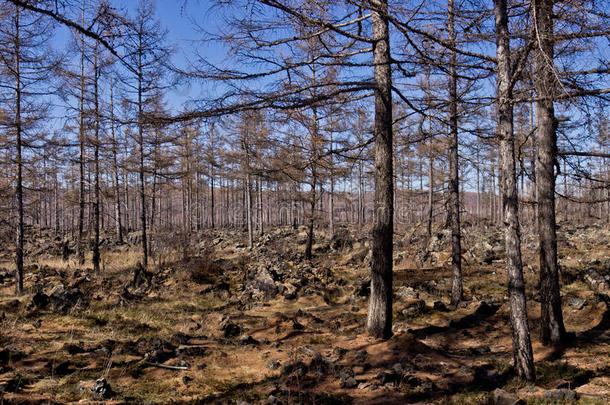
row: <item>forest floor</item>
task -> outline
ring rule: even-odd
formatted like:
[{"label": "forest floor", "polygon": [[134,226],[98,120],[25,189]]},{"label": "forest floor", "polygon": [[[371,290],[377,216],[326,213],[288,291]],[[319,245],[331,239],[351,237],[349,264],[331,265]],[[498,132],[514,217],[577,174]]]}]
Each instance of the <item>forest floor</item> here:
[{"label": "forest floor", "polygon": [[466,300],[455,309],[448,304],[449,279],[449,234],[441,231],[428,240],[420,231],[399,232],[395,241],[394,336],[386,341],[371,339],[365,332],[368,297],[368,244],[365,230],[339,228],[334,240],[317,231],[312,262],[304,261],[305,229],[275,228],[258,238],[252,251],[247,250],[244,232],[233,230],[208,231],[185,238],[174,235],[155,235],[151,244],[155,259],[150,272],[138,271],[138,233],[128,235],[129,244],[117,245],[104,238],[101,274],[93,274],[89,260],[83,268],[61,258],[61,240],[42,230],[28,236],[25,295],[14,297],[11,251],[0,251],[0,403],[267,403],[364,404],[413,403],[515,403],[519,397],[528,403],[571,403],[604,404],[610,402],[610,321],[608,281],[610,274],[610,228],[593,225],[560,225],[559,242],[565,324],[573,339],[564,347],[553,350],[539,344],[539,305],[536,292],[537,270],[535,238],[524,231],[524,258],[529,312],[538,382],[528,385],[515,378],[511,367],[512,357],[502,233],[496,227],[464,225],[464,275]]}]

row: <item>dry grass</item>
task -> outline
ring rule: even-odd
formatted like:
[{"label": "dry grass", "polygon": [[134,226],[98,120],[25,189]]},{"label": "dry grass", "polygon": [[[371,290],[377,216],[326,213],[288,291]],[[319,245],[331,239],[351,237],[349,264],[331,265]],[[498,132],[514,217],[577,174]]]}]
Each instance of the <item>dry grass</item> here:
[{"label": "dry grass", "polygon": [[[230,293],[228,297],[205,290],[221,275],[228,277],[232,290],[242,282],[242,272],[249,262],[247,254],[234,247],[237,234],[195,260],[182,262],[182,252],[164,252],[160,267],[153,266],[153,272],[165,275],[141,299],[126,301],[120,298],[121,286],[132,278],[132,271],[140,258],[138,249],[124,246],[103,252],[103,270],[86,288],[90,305],[63,315],[26,308],[32,295],[23,296],[15,307],[12,286],[5,284],[0,287],[0,304],[5,312],[0,339],[3,348],[12,343],[24,352],[23,358],[10,360],[0,372],[0,382],[20,378],[20,388],[4,398],[44,398],[49,401],[65,402],[91,399],[89,393],[78,389],[79,383],[106,376],[116,394],[114,399],[130,403],[184,401],[198,401],[213,393],[223,400],[244,399],[254,402],[267,397],[277,384],[283,388],[284,400],[296,402],[304,389],[326,395],[326,403],[368,403],[383,398],[397,403],[432,395],[426,402],[465,404],[485,403],[487,392],[469,382],[469,369],[486,363],[499,374],[510,373],[511,346],[507,306],[505,302],[505,275],[500,262],[489,266],[467,265],[464,270],[467,295],[478,299],[490,297],[502,305],[497,312],[462,329],[449,326],[476,311],[478,301],[444,312],[430,309],[434,301],[445,298],[448,269],[416,269],[409,258],[402,262],[395,286],[409,285],[419,290],[429,309],[416,316],[406,318],[401,312],[405,304],[399,299],[396,303],[395,323],[399,329],[413,333],[401,333],[385,343],[365,336],[366,299],[350,297],[356,282],[368,273],[367,265],[350,262],[351,255],[361,255],[363,247],[356,244],[352,251],[319,255],[312,264],[319,268],[329,268],[333,280],[345,280],[329,294],[322,291],[293,300],[279,298],[238,310]],[[320,375],[315,383],[305,379],[290,386],[278,371],[267,368],[266,362],[278,360],[283,364],[296,360],[311,361],[300,348],[308,346],[325,356],[333,356],[334,347],[348,349],[344,362],[360,365],[352,356],[360,350],[366,349],[371,369],[357,371],[356,379],[373,380],[379,371],[388,370],[395,362],[404,362],[417,377],[434,381],[438,388],[434,395],[422,391],[422,387],[368,390],[340,389],[338,379],[334,374]],[[603,375],[610,367],[610,345],[602,340],[591,343],[582,342],[565,348],[556,361],[553,350],[540,346],[534,338],[540,386],[550,387],[560,379],[579,385],[584,392],[610,392],[610,380]],[[124,345],[142,338],[171,341],[178,334],[191,336],[190,343],[207,347],[205,355],[185,357],[190,369],[185,371],[164,370],[145,365],[141,357],[121,350]],[[564,310],[568,330],[579,332],[596,327],[606,309],[605,304],[597,303],[585,284],[577,280],[563,287],[563,294],[587,299],[588,304],[583,311]],[[245,346],[223,337],[219,325],[224,315],[228,315],[261,344]],[[32,263],[71,273],[75,266],[56,257],[38,257]],[[292,321],[298,311],[323,319],[321,324],[306,315],[298,319],[305,330],[293,330]],[[535,337],[540,307],[532,300],[529,311]],[[214,260],[219,257],[232,262],[232,270],[223,273]],[[529,297],[533,296],[536,276],[526,272]],[[82,346],[86,352],[71,355],[65,350],[68,344]],[[564,250],[567,262],[585,256],[574,250]],[[516,379],[508,379],[504,388],[515,390],[524,387]],[[36,274],[27,274],[26,285],[31,291]],[[423,287],[435,280],[439,289],[427,292]],[[56,368],[68,361],[68,374],[58,373]],[[535,263],[535,252],[526,252],[526,262]],[[596,400],[586,396],[580,403],[597,404]],[[115,349],[102,349],[112,340]],[[283,244],[295,243],[297,236]],[[407,259],[414,254],[407,249]]]}]

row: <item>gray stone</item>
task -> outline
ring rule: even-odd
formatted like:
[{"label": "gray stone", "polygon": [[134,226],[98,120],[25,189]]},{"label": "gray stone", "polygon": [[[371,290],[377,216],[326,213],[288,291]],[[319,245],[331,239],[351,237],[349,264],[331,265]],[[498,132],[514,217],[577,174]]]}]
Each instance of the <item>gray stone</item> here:
[{"label": "gray stone", "polygon": [[577,310],[581,310],[587,305],[587,301],[583,299],[577,297],[573,297],[571,296],[567,298],[567,304]]},{"label": "gray stone", "polygon": [[498,388],[493,391],[491,395],[490,402],[493,405],[516,405],[525,404],[525,402],[519,398],[516,394],[510,393]]},{"label": "gray stone", "polygon": [[112,395],[112,390],[105,378],[101,378],[96,380],[91,390],[92,395],[94,399],[99,400],[109,399]]},{"label": "gray stone", "polygon": [[419,298],[419,293],[412,288],[413,287],[402,286],[396,291],[396,295],[401,298],[406,299],[415,299]]},{"label": "gray stone", "polygon": [[271,370],[275,370],[279,368],[281,364],[279,360],[267,360],[265,364],[267,368],[268,368]]},{"label": "gray stone", "polygon": [[343,388],[347,388],[349,389],[357,387],[358,383],[357,382],[354,378],[354,372],[352,368],[350,367],[345,367],[339,371],[340,383],[340,387]]},{"label": "gray stone", "polygon": [[350,377],[345,380],[341,382],[341,388],[345,388],[350,389],[354,388],[358,386],[358,382],[352,377]]},{"label": "gray stone", "polygon": [[402,312],[404,316],[409,316],[416,315],[420,314],[424,312],[426,308],[426,304],[424,300],[417,300],[410,303],[408,303],[406,307]]},{"label": "gray stone", "polygon": [[571,390],[567,389],[554,389],[546,391],[542,394],[542,398],[546,400],[557,401],[573,401],[578,398],[577,393]]}]

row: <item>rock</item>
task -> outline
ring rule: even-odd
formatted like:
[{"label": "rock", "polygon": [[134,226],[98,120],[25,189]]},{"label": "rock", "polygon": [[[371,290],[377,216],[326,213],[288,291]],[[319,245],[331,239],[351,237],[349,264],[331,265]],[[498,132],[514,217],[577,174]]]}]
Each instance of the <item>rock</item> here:
[{"label": "rock", "polygon": [[105,378],[101,378],[96,380],[91,390],[92,395],[95,400],[102,400],[110,398],[112,395],[112,391],[110,386]]},{"label": "rock", "polygon": [[411,316],[420,314],[424,312],[426,308],[426,304],[424,300],[416,300],[408,303],[407,303],[406,307],[402,312],[404,316]]},{"label": "rock", "polygon": [[344,380],[350,377],[354,377],[354,372],[352,368],[350,367],[343,367],[339,372],[339,378],[340,376],[341,380]]},{"label": "rock", "polygon": [[333,350],[333,354],[339,357],[342,357],[347,351],[346,349],[339,347],[335,347]]},{"label": "rock", "polygon": [[357,387],[360,391],[361,390],[369,388],[372,388],[372,383],[370,382],[361,382],[363,383],[359,383]]},{"label": "rock", "polygon": [[274,298],[279,292],[279,287],[276,285],[274,280],[271,276],[268,271],[261,271],[256,277],[253,281],[253,288],[255,293],[262,293],[265,298]]},{"label": "rock", "polygon": [[84,295],[80,289],[76,288],[66,288],[61,284],[54,287],[49,294],[49,299],[51,306],[51,310],[56,313],[66,314],[69,310],[78,305],[84,303]]},{"label": "rock", "polygon": [[163,363],[169,359],[176,357],[176,347],[167,341],[156,338],[146,339],[141,337],[135,344],[136,348],[135,349],[138,354],[144,357],[145,361],[153,363]]},{"label": "rock", "polygon": [[368,355],[368,352],[364,349],[363,349],[358,352],[357,352],[355,356],[355,360],[360,363],[365,363],[367,359]]},{"label": "rock", "polygon": [[489,386],[493,387],[498,385],[500,381],[500,376],[494,371],[487,368],[483,366],[478,366],[474,368],[473,377],[475,384],[479,384],[483,386]]},{"label": "rock", "polygon": [[347,248],[350,249],[353,247],[354,240],[350,232],[346,227],[340,227],[335,229],[333,237],[330,242],[330,248],[334,250],[342,250]]},{"label": "rock", "polygon": [[569,306],[574,308],[577,310],[581,310],[587,305],[587,301],[583,299],[577,297],[569,296],[566,301]]},{"label": "rock", "polygon": [[397,290],[396,295],[399,297],[403,299],[418,299],[419,297],[419,293],[413,289],[413,287],[402,286]]},{"label": "rock", "polygon": [[251,336],[249,335],[242,335],[239,340],[240,344],[243,345],[248,345],[252,344],[255,345],[259,344],[259,342]]},{"label": "rock", "polygon": [[279,404],[281,403],[278,398],[273,395],[269,395],[269,396],[265,402],[266,404],[273,405]]},{"label": "rock", "polygon": [[497,257],[493,247],[489,242],[485,241],[480,241],[482,242],[477,242],[469,252],[478,263],[483,264],[491,264]]},{"label": "rock", "polygon": [[358,384],[354,377],[354,372],[352,368],[350,367],[345,367],[339,371],[340,383],[340,387],[343,388],[347,388],[349,389],[357,387]]},{"label": "rock", "polygon": [[341,381],[340,387],[343,388],[351,389],[356,387],[358,386],[358,382],[352,377],[350,377],[343,381]]},{"label": "rock", "polygon": [[239,336],[242,332],[242,328],[238,325],[232,322],[227,321],[222,323],[220,329],[223,333],[224,337],[228,338],[233,337]]},{"label": "rock", "polygon": [[300,377],[304,375],[306,370],[305,364],[301,361],[297,360],[298,361],[289,362],[283,365],[281,369],[281,374],[285,376],[291,376]]},{"label": "rock", "polygon": [[5,365],[10,361],[16,361],[21,359],[26,355],[23,351],[15,345],[9,344],[0,351],[0,364]]},{"label": "rock", "polygon": [[292,326],[294,330],[301,330],[305,329],[304,325],[300,324],[296,318],[293,318],[292,321]]},{"label": "rock", "polygon": [[519,399],[516,394],[510,393],[501,389],[497,388],[492,393],[489,401],[491,405],[518,405],[525,404],[525,401]]},{"label": "rock", "polygon": [[278,360],[267,360],[265,364],[266,367],[271,370],[275,370],[279,368],[281,366],[281,362]]},{"label": "rock", "polygon": [[445,304],[441,301],[435,301],[433,304],[433,309],[438,311],[445,312],[448,310],[448,309]]},{"label": "rock", "polygon": [[544,400],[557,401],[555,402],[566,401],[573,401],[579,398],[576,392],[569,389],[562,388],[564,389],[554,389],[546,391],[541,395]]},{"label": "rock", "polygon": [[84,353],[87,351],[79,345],[71,343],[67,343],[63,345],[63,349],[69,353],[71,355],[77,354]]},{"label": "rock", "polygon": [[395,387],[399,386],[402,380],[402,373],[397,373],[393,370],[389,370],[387,371],[383,371],[377,374],[376,378],[379,382],[380,385],[386,385]]},{"label": "rock", "polygon": [[369,251],[369,249],[360,249],[350,254],[347,260],[347,264],[354,265],[359,266],[357,265],[362,265],[366,263],[366,259],[368,255]]},{"label": "rock", "polygon": [[405,377],[403,382],[407,384],[407,385],[411,387],[415,387],[422,386],[424,383],[421,379],[415,376],[409,375],[411,376],[405,376]]},{"label": "rock", "polygon": [[50,297],[42,292],[37,292],[32,298],[32,304],[35,308],[40,309],[45,309],[49,306],[50,302]]}]

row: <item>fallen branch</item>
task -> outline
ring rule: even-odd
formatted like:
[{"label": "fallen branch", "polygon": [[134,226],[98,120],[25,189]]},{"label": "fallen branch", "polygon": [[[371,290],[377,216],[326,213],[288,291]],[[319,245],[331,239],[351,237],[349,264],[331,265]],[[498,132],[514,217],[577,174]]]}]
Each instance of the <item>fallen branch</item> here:
[{"label": "fallen branch", "polygon": [[187,366],[175,366],[160,364],[162,363],[145,362],[147,365],[156,367],[164,369],[173,370],[187,370],[190,368]]}]

